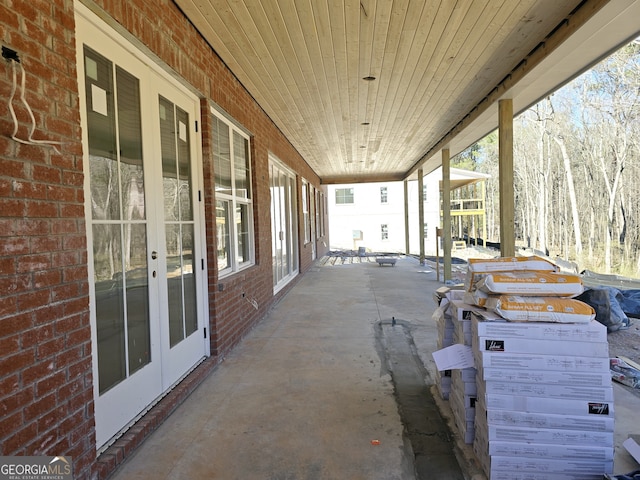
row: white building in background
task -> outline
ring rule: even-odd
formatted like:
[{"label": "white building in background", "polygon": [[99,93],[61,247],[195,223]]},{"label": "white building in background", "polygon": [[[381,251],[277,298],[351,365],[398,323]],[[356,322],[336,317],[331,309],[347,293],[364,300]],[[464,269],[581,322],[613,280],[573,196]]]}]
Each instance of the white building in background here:
[{"label": "white building in background", "polygon": [[[405,205],[404,182],[389,182],[330,185],[328,189],[328,212],[331,250],[357,250],[362,247],[372,252],[406,253],[405,228]],[[451,168],[452,226],[456,237],[467,233],[473,236],[481,236],[477,232],[482,230],[482,218],[484,214],[484,187],[477,188],[473,195],[463,195],[464,187],[483,185],[488,175],[459,169]],[[423,191],[421,196],[424,205],[425,254],[434,254],[436,250],[436,228],[442,228],[440,207],[442,172],[439,168],[424,177]],[[420,254],[418,210],[419,206],[418,181],[407,181],[407,191],[409,230],[409,253]],[[463,229],[462,215],[473,215],[473,231],[469,231],[469,220]],[[466,197],[464,201],[455,198]]]}]

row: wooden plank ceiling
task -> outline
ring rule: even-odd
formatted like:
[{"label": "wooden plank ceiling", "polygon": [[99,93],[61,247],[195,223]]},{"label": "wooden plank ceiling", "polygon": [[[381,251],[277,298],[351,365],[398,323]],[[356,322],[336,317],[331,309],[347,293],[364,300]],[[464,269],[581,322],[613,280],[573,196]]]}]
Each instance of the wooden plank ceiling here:
[{"label": "wooden plank ceiling", "polygon": [[546,37],[582,9],[585,20],[597,12],[604,1],[557,0],[174,0],[325,183],[404,179],[411,174],[430,151],[457,125],[475,109]]}]

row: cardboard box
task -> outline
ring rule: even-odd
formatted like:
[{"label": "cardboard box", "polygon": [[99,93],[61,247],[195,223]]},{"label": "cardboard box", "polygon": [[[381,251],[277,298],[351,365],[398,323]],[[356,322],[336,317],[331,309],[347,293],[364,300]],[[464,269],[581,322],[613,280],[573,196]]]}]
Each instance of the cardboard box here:
[{"label": "cardboard box", "polygon": [[538,339],[558,341],[558,340],[576,342],[607,342],[607,328],[599,322],[594,320],[586,324],[563,324],[536,322],[497,322],[484,320],[487,318],[486,314],[476,312],[472,316],[472,332],[479,337],[494,337],[509,338]]},{"label": "cardboard box", "polygon": [[485,336],[473,337],[473,348],[479,351],[486,351],[504,353],[526,353],[552,355],[609,358],[608,342],[574,342],[554,340],[504,337],[496,335],[497,336]]},{"label": "cardboard box", "polygon": [[508,369],[539,370],[577,372],[608,373],[610,368],[609,362],[609,358],[598,358],[578,356],[510,353],[502,352],[474,351],[474,357],[477,369],[485,368]]},{"label": "cardboard box", "polygon": [[613,470],[613,460],[590,460],[558,459],[523,457],[491,456],[490,479],[494,479],[494,472],[543,472],[549,474],[572,474],[591,475],[598,472],[600,480],[604,473],[611,473]]},{"label": "cardboard box", "polygon": [[486,475],[492,480],[603,480],[603,474],[569,473],[534,472],[511,472],[503,471],[491,472],[490,467],[485,470]]},{"label": "cardboard box", "polygon": [[560,415],[544,413],[532,413],[516,411],[490,409],[488,412],[480,402],[476,402],[476,419],[484,418],[485,425],[525,427],[528,428],[539,428],[594,431],[607,432],[614,432],[614,418],[594,415],[584,415],[580,416],[570,415]]},{"label": "cardboard box", "polygon": [[594,387],[567,385],[552,385],[541,383],[524,383],[508,382],[488,381],[486,382],[478,382],[478,395],[485,394],[496,394],[520,396],[553,398],[562,399],[581,399],[590,401],[605,402],[613,402],[613,388],[611,385],[607,387]]},{"label": "cardboard box", "polygon": [[507,442],[495,441],[489,443],[488,452],[491,457],[498,456],[521,457],[534,457],[556,459],[587,460],[600,461],[612,461],[614,458],[614,447],[608,447],[594,446],[572,445],[540,444]]},{"label": "cardboard box", "polygon": [[472,367],[468,367],[470,368],[458,369],[452,371],[452,377],[459,380],[463,382],[467,382],[474,383],[476,382],[476,378],[477,370]]},{"label": "cardboard box", "polygon": [[552,385],[566,385],[602,387],[613,385],[610,373],[601,372],[597,373],[585,372],[549,371],[545,370],[523,369],[483,368],[479,370],[478,380],[487,382],[492,381],[537,384],[542,383]]},{"label": "cardboard box", "polygon": [[452,410],[456,409],[459,415],[459,417],[469,421],[475,421],[476,413],[475,409],[476,401],[476,397],[472,395],[466,395],[459,391],[452,389],[450,395],[449,399]]},{"label": "cardboard box", "polygon": [[530,443],[543,444],[568,445],[576,445],[608,447],[613,447],[614,443],[614,436],[613,432],[604,432],[584,431],[557,429],[549,429],[518,427],[488,425],[487,429],[489,444],[494,441]]},{"label": "cardboard box", "polygon": [[521,396],[497,394],[485,394],[482,403],[488,412],[493,409],[502,410],[518,411],[530,413],[540,413],[560,415],[581,415],[609,417],[614,418],[614,402],[604,402],[575,399],[565,399]]},{"label": "cardboard box", "polygon": [[[464,322],[470,322],[472,313],[480,313],[484,312],[484,309],[474,305],[467,304],[460,300],[455,300],[450,303],[450,310],[451,316],[453,321]],[[470,332],[470,324],[465,326],[465,330],[467,327]]]}]

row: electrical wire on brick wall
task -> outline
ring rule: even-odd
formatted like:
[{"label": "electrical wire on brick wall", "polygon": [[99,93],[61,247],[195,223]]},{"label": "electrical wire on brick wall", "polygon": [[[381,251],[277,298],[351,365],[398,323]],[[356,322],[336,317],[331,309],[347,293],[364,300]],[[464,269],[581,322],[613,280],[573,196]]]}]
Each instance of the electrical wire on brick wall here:
[{"label": "electrical wire on brick wall", "polygon": [[[12,87],[8,102],[8,107],[14,124],[14,128],[11,139],[20,143],[31,145],[42,145],[52,148],[57,154],[61,154],[56,145],[62,145],[65,143],[48,140],[33,139],[36,127],[36,121],[32,110],[25,96],[26,72],[16,52],[3,46],[2,49],[2,56],[11,64],[12,76]],[[19,125],[13,106],[13,102],[17,89],[17,80],[16,65],[18,65],[21,73],[20,88],[20,100],[26,108],[31,121],[27,139],[17,137]]]}]

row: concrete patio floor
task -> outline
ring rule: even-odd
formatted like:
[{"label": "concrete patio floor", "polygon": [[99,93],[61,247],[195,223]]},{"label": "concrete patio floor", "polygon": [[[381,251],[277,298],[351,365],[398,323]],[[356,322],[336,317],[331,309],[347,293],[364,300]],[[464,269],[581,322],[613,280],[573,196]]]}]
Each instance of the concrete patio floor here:
[{"label": "concrete patio floor", "polygon": [[[447,403],[434,396],[435,367],[430,353],[436,349],[437,330],[432,315],[436,307],[431,294],[441,285],[431,268],[410,257],[401,257],[393,267],[370,262],[336,265],[317,263],[177,410],[148,439],[110,478],[119,480],[142,479],[285,479],[382,479],[484,479],[470,447],[462,444],[455,431]],[[621,445],[630,433],[640,433],[637,411],[640,399],[616,384],[616,443],[615,474],[637,469],[637,464]]]}]

